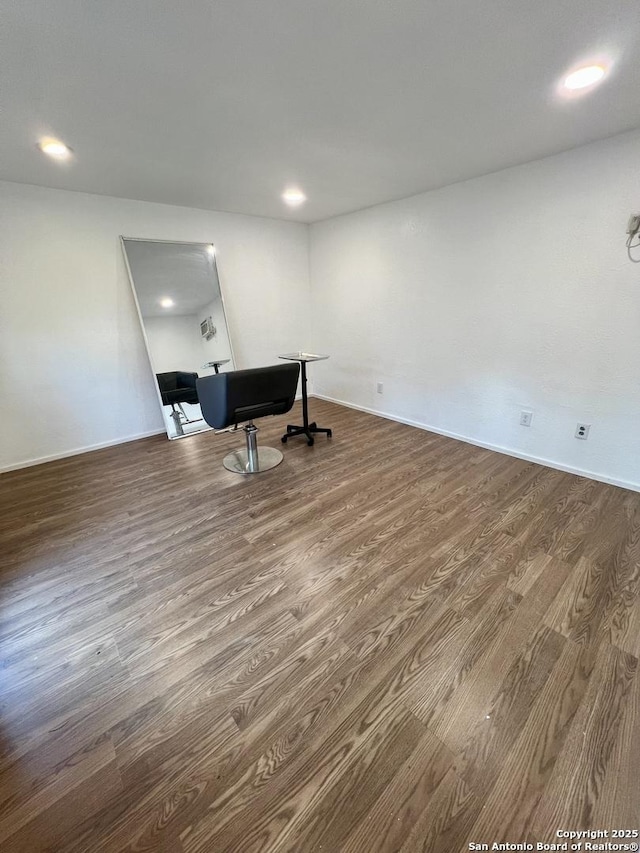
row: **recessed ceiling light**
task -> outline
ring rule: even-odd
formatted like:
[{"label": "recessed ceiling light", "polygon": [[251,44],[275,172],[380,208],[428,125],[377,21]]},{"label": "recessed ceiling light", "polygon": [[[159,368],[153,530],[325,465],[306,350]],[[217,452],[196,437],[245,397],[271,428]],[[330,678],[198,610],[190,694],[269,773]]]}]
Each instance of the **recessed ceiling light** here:
[{"label": "recessed ceiling light", "polygon": [[47,155],[55,159],[62,160],[66,160],[70,158],[72,151],[69,147],[59,140],[47,137],[42,139],[38,143],[38,148]]},{"label": "recessed ceiling light", "polygon": [[166,297],[168,298],[161,298],[160,303],[161,307],[165,308],[169,308],[174,306],[174,301],[170,298]]},{"label": "recessed ceiling light", "polygon": [[569,74],[564,81],[564,87],[572,91],[586,88],[594,85],[602,80],[606,73],[606,69],[601,65],[591,65],[577,69]]},{"label": "recessed ceiling light", "polygon": [[282,199],[290,206],[298,206],[306,201],[306,195],[298,188],[291,187],[286,189],[282,194]]}]

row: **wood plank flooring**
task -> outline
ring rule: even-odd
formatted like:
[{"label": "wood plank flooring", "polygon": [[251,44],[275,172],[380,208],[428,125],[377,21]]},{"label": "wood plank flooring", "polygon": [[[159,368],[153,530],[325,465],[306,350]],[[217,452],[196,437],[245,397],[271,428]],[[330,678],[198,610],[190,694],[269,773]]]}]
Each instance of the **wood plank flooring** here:
[{"label": "wood plank flooring", "polygon": [[[482,842],[553,843],[557,829],[638,829],[640,819],[640,495],[539,466],[313,399],[312,415],[335,431],[333,440],[289,441],[281,467],[249,479],[224,471],[221,458],[243,440],[236,435],[198,435],[175,443],[156,437],[0,476],[0,848],[4,853],[154,851],[161,853],[308,853],[457,853]],[[259,442],[276,446],[289,416],[262,421]]]}]

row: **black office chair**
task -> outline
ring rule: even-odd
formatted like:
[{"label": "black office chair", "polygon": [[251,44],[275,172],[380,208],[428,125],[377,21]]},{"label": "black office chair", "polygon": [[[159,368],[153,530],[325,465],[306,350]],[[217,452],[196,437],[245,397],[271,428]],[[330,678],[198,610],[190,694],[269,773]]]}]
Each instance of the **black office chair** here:
[{"label": "black office chair", "polygon": [[174,422],[177,435],[184,435],[183,425],[195,422],[188,418],[183,408],[182,403],[195,404],[199,403],[196,382],[198,378],[198,373],[181,371],[174,371],[156,374],[163,406],[171,406],[172,410],[171,417]]},{"label": "black office chair", "polygon": [[299,374],[299,363],[284,364],[245,370],[234,371],[198,378],[196,387],[203,416],[207,423],[215,429],[222,429],[246,421],[243,429],[246,435],[246,449],[235,450],[223,459],[224,468],[237,473],[257,473],[271,469],[282,461],[283,455],[278,449],[267,447],[257,447],[256,435],[258,430],[253,423],[254,419],[270,415],[284,414],[293,407]]}]

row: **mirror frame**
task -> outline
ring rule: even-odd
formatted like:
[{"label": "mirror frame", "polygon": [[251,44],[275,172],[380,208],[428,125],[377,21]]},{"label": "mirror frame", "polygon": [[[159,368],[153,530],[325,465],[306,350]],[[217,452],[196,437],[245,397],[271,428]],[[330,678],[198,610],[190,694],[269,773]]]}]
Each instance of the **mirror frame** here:
[{"label": "mirror frame", "polygon": [[[219,287],[223,313],[225,320],[233,369],[237,371],[238,367],[232,343],[232,337],[229,330],[229,324],[224,292],[218,268],[218,251],[216,245],[213,241],[193,241],[128,237],[121,234],[119,238],[126,269],[137,312],[140,327],[143,337],[149,365],[151,369],[156,395],[162,416],[164,421],[162,398],[156,375],[147,334],[141,309],[136,290],[133,276],[126,250],[126,242],[139,242],[165,244],[177,244],[191,246],[213,246],[215,267]],[[207,424],[203,429],[182,435],[170,435],[167,428],[164,429],[169,440],[176,440],[214,430]]]}]

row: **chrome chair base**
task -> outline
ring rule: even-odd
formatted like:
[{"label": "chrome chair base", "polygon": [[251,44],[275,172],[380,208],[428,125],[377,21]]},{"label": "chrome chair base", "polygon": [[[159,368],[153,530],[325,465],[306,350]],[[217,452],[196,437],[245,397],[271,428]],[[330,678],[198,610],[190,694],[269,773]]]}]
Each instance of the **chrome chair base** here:
[{"label": "chrome chair base", "polygon": [[223,464],[226,469],[235,473],[246,474],[260,473],[272,469],[282,462],[283,458],[283,454],[277,449],[269,447],[259,446],[254,453],[250,453],[247,449],[240,449],[232,452],[224,458]]}]

